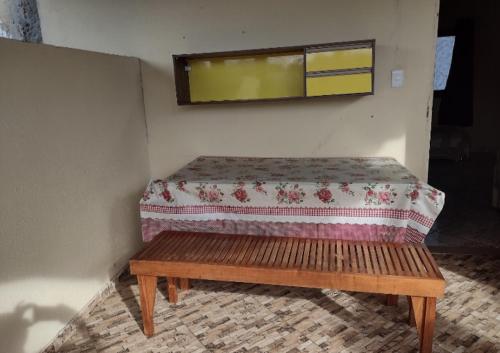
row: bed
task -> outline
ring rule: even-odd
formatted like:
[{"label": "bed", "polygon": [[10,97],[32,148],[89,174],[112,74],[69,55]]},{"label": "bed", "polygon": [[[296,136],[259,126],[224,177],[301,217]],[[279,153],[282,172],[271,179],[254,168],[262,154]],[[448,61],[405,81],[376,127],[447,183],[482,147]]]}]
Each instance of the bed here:
[{"label": "bed", "polygon": [[419,180],[393,158],[277,158],[213,157],[203,156],[197,158],[167,178],[160,180],[152,180],[148,185],[140,202],[140,210],[143,241],[148,242],[163,230],[191,231],[215,233],[257,235],[272,235],[349,240],[422,243],[444,205],[444,193]]}]

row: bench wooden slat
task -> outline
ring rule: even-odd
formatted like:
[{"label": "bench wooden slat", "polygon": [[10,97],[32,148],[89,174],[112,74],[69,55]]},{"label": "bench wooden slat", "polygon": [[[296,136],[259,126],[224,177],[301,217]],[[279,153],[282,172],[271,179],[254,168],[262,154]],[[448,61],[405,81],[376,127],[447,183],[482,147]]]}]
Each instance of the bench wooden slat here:
[{"label": "bench wooden slat", "polygon": [[[177,239],[181,239],[182,235],[180,234],[175,234],[169,237],[169,243],[166,242],[161,242],[156,245],[158,246],[151,246],[151,248],[153,248],[157,247],[159,251],[152,254],[146,255],[145,253],[142,258],[148,258],[152,257],[157,258],[165,258],[169,253],[170,249],[174,247],[175,248],[177,243]],[[170,246],[169,245],[171,242]]]},{"label": "bench wooden slat", "polygon": [[341,247],[342,267],[342,271],[349,272],[350,272],[349,257],[348,244],[345,242],[341,242]]},{"label": "bench wooden slat", "polygon": [[388,272],[391,274],[396,274],[396,273],[392,260],[390,256],[389,251],[387,246],[383,246],[381,247],[383,254],[384,258],[386,262]]},{"label": "bench wooden slat", "polygon": [[203,254],[212,241],[213,240],[209,238],[211,237],[206,237],[209,239],[201,239],[201,244],[198,245],[198,250],[194,253],[192,262],[195,262],[199,260],[203,255]]},{"label": "bench wooden slat", "polygon": [[331,242],[328,241],[324,241],[323,246],[323,256],[321,270],[324,271],[328,271],[329,267],[329,256],[330,246]]},{"label": "bench wooden slat", "polygon": [[239,236],[237,246],[235,247],[230,255],[227,260],[227,264],[234,264],[239,256],[245,244],[248,239],[242,236]]},{"label": "bench wooden slat", "polygon": [[253,245],[251,250],[247,255],[244,262],[244,265],[250,266],[254,264],[256,258],[259,251],[261,247],[264,243],[263,241],[256,240]]},{"label": "bench wooden slat", "polygon": [[234,265],[238,265],[242,262],[245,255],[251,243],[254,239],[253,239],[249,237],[247,238],[246,238],[239,249],[239,252],[235,259],[233,263]]},{"label": "bench wooden slat", "polygon": [[262,259],[260,263],[261,266],[267,266],[268,262],[274,247],[276,243],[276,239],[270,239],[270,240],[268,243],[266,250]]},{"label": "bench wooden slat", "polygon": [[337,262],[336,271],[338,272],[342,272],[343,270],[343,261],[342,248],[343,250],[342,242],[339,240],[337,240],[336,243],[336,256]]},{"label": "bench wooden slat", "polygon": [[280,261],[279,265],[281,268],[286,268],[288,264],[293,243],[293,239],[291,238],[287,238],[286,242],[286,246],[283,254],[281,262]]},{"label": "bench wooden slat", "polygon": [[182,256],[193,246],[191,245],[196,239],[196,237],[187,235],[176,241],[178,245],[177,247],[174,251],[170,250],[168,256],[163,258],[164,260],[171,261],[177,260],[182,258],[186,255]]},{"label": "bench wooden slat", "polygon": [[422,261],[427,272],[429,277],[436,277],[436,273],[435,273],[433,268],[428,259],[424,251],[421,247],[417,247],[417,253],[418,253],[421,260]]},{"label": "bench wooden slat", "polygon": [[329,267],[329,271],[332,271],[330,272],[336,271],[336,243],[333,241],[331,241],[330,244],[330,252]]},{"label": "bench wooden slat", "polygon": [[398,257],[398,259],[402,266],[403,270],[403,274],[406,275],[411,273],[410,268],[405,258],[405,256],[403,252],[402,247],[398,244],[399,245],[395,246],[395,250]]},{"label": "bench wooden slat", "polygon": [[363,251],[361,246],[358,242],[356,245],[355,243],[356,252],[358,260],[358,267],[359,265],[358,271],[365,273],[366,273],[366,269],[365,264]]},{"label": "bench wooden slat", "polygon": [[213,263],[220,263],[223,259],[225,255],[228,250],[228,245],[231,244],[231,240],[227,237],[225,238],[224,238],[222,242],[218,248],[212,260]]},{"label": "bench wooden slat", "polygon": [[398,275],[402,275],[403,274],[403,270],[401,266],[400,262],[395,249],[393,245],[391,243],[388,247],[389,253],[391,258],[394,265],[394,269],[396,274]]},{"label": "bench wooden slat", "polygon": [[378,258],[377,258],[374,246],[371,244],[369,245],[367,245],[370,253],[371,261],[373,267],[374,273],[378,275],[379,274],[381,273],[380,268],[378,262]]},{"label": "bench wooden slat", "polygon": [[353,245],[355,244],[346,244],[347,246],[345,247],[347,252],[347,258],[346,260],[350,266],[352,272],[358,272],[358,262],[357,257],[353,249]]},{"label": "bench wooden slat", "polygon": [[246,265],[248,262],[258,242],[258,239],[254,239],[256,238],[252,239],[245,250],[245,253],[241,262],[239,263],[242,265]]},{"label": "bench wooden slat", "polygon": [[294,237],[290,257],[288,263],[286,267],[289,268],[294,267],[298,251],[297,251],[299,244],[299,240],[295,238]]},{"label": "bench wooden slat", "polygon": [[427,272],[423,263],[416,251],[415,247],[409,247],[409,250],[411,255],[413,259],[413,261],[416,265],[419,275],[427,277],[428,276],[428,272]]},{"label": "bench wooden slat", "polygon": [[177,249],[179,249],[183,243],[185,241],[189,238],[182,234],[175,237],[172,237],[171,242],[172,246],[168,247],[159,254],[162,260],[168,260],[172,257],[177,253]]},{"label": "bench wooden slat", "polygon": [[435,261],[427,247],[422,247],[422,249],[426,255],[428,261],[431,267],[434,274],[439,278],[444,279],[441,273],[440,272],[438,267]]},{"label": "bench wooden slat", "polygon": [[201,240],[196,237],[192,237],[192,239],[187,246],[185,252],[185,256],[183,257],[187,260],[189,260],[193,256],[195,251],[198,246],[198,244],[197,243]]},{"label": "bench wooden slat", "polygon": [[276,240],[271,253],[268,261],[266,265],[269,267],[271,267],[273,266],[277,256],[279,250],[281,246],[282,240],[281,238],[276,239]]},{"label": "bench wooden slat", "polygon": [[253,263],[254,266],[259,266],[263,260],[263,259],[268,247],[269,247],[270,242],[266,241],[262,241],[257,255]]},{"label": "bench wooden slat", "polygon": [[167,244],[163,241],[161,237],[156,237],[148,244],[149,246],[144,249],[137,254],[136,257],[139,258],[147,258],[152,255],[155,256],[160,252],[160,248],[164,248]]},{"label": "bench wooden slat", "polygon": [[159,242],[159,240],[157,236],[152,242],[151,240],[151,246],[149,246],[142,251],[138,254],[137,255],[138,258],[148,258],[152,257],[154,258],[158,257],[158,254],[168,245],[164,242]]},{"label": "bench wooden slat", "polygon": [[382,274],[387,275],[388,273],[388,272],[383,254],[381,249],[380,246],[376,245],[374,246],[375,250],[375,253],[377,257],[377,261],[379,265],[380,270]]},{"label": "bench wooden slat", "polygon": [[222,260],[222,263],[227,264],[234,253],[235,253],[237,246],[238,248],[239,242],[243,239],[239,236],[234,236],[234,239],[232,239],[232,243],[230,247],[226,253]]},{"label": "bench wooden slat", "polygon": [[304,250],[302,263],[301,266],[302,269],[307,269],[309,262],[310,251],[311,241],[310,239],[306,239],[305,244]]},{"label": "bench wooden slat", "polygon": [[314,267],[316,271],[321,271],[323,258],[323,240],[319,239],[316,246],[315,253],[315,262],[313,265],[313,269]]},{"label": "bench wooden slat", "polygon": [[316,261],[316,257],[317,243],[316,241],[312,241],[310,247],[309,261],[307,265],[307,268],[310,269],[315,269]]},{"label": "bench wooden slat", "polygon": [[293,268],[300,268],[303,260],[303,257],[305,245],[305,239],[298,239],[298,248],[296,257],[295,262]]},{"label": "bench wooden slat", "polygon": [[362,246],[364,256],[367,272],[369,274],[373,274],[374,272],[371,261],[370,256],[370,254],[367,243],[366,242],[362,242],[361,246]]},{"label": "bench wooden slat", "polygon": [[280,243],[277,254],[275,260],[273,264],[275,266],[281,266],[281,264],[283,261],[284,254],[287,244],[288,239],[286,238],[284,238],[284,239],[280,241]]},{"label": "bench wooden slat", "polygon": [[219,244],[224,240],[220,238],[216,238],[208,243],[205,249],[198,260],[200,262],[210,262],[214,252],[216,251],[218,244]]},{"label": "bench wooden slat", "polygon": [[409,265],[411,272],[413,275],[417,276],[419,273],[408,248],[406,245],[403,245],[403,250],[405,257],[406,260]]}]

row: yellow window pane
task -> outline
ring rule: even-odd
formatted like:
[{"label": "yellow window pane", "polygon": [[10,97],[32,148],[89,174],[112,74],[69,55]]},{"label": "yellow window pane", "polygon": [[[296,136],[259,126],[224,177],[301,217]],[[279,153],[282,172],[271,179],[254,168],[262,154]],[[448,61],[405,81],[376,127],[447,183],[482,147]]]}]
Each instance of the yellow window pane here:
[{"label": "yellow window pane", "polygon": [[365,93],[370,93],[372,90],[372,77],[371,73],[362,73],[358,74],[352,74],[340,75],[326,76],[308,77],[306,81],[307,91],[307,96],[314,96],[331,95],[342,94]]},{"label": "yellow window pane", "polygon": [[372,48],[359,48],[355,49],[338,50],[309,53],[306,56],[306,71],[309,72],[315,71],[340,70],[358,68],[372,67]]},{"label": "yellow window pane", "polygon": [[302,52],[294,53],[261,55],[227,58],[189,59],[189,81],[191,102],[202,102],[235,100],[264,99],[287,97],[297,97],[304,96],[304,69]]}]

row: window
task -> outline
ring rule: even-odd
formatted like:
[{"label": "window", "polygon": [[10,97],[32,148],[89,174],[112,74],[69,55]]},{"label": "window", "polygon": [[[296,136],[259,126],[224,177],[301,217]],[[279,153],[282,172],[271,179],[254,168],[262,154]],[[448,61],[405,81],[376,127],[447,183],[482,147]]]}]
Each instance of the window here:
[{"label": "window", "polygon": [[446,36],[437,38],[435,58],[434,88],[435,91],[444,90],[446,87],[452,62],[453,51],[455,43],[455,36]]},{"label": "window", "polygon": [[40,23],[38,12],[37,4],[36,0],[8,0],[6,1],[0,2],[0,37],[15,39],[30,42],[41,43],[42,39]]}]

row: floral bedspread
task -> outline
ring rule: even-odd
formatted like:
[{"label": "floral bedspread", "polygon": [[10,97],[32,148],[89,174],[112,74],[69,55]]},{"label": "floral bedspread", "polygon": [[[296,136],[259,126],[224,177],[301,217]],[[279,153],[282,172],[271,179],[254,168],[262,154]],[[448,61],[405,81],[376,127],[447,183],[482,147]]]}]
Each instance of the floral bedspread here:
[{"label": "floral bedspread", "polygon": [[166,179],[150,181],[140,202],[141,218],[145,220],[194,221],[222,221],[293,222],[337,225],[381,225],[408,229],[414,234],[426,235],[444,205],[444,193],[420,181],[393,158],[256,158],[234,157],[199,157]]}]

